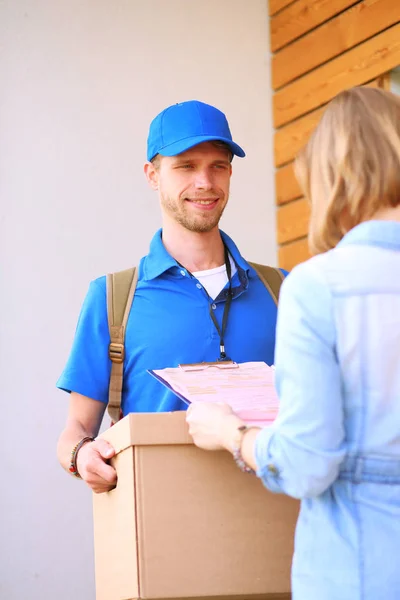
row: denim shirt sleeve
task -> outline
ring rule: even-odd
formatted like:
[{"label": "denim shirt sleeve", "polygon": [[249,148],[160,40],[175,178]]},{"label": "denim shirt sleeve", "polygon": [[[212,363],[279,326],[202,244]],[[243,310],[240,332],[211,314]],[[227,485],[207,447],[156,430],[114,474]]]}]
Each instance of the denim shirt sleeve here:
[{"label": "denim shirt sleeve", "polygon": [[320,262],[318,257],[296,267],[284,281],[279,303],[275,360],[277,390],[280,400],[279,416],[272,426],[261,431],[256,438],[255,454],[257,467],[257,474],[271,491],[285,493],[296,498],[304,498],[318,495],[325,491],[338,476],[339,466],[345,455],[343,405],[340,370],[335,351],[335,329],[331,294],[323,276],[323,271],[318,269]]}]

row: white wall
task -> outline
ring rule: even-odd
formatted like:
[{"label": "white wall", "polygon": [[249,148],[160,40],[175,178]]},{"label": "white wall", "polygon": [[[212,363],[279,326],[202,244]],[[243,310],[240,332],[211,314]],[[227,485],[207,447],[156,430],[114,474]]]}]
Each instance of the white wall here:
[{"label": "white wall", "polygon": [[171,103],[194,98],[214,104],[227,113],[235,139],[248,151],[246,160],[235,159],[231,200],[223,224],[250,260],[276,261],[267,1],[261,0],[0,0],[0,243],[1,259],[0,330],[1,465],[0,520],[0,600],[94,600],[94,588],[90,494],[82,483],[67,476],[56,463],[55,447],[66,416],[67,396],[54,388],[69,350],[80,305],[92,277],[136,263],[147,250],[149,240],[160,222],[156,197],[147,189],[142,173],[148,124],[155,114]]},{"label": "white wall", "polygon": [[400,67],[397,67],[397,68],[391,71],[390,78],[390,91],[391,91],[395,94],[400,95]]}]

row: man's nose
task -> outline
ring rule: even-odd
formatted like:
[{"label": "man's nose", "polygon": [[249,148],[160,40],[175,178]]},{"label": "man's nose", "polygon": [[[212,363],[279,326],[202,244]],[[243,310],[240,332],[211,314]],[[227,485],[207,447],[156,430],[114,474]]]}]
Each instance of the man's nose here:
[{"label": "man's nose", "polygon": [[208,190],[212,188],[212,180],[211,175],[208,170],[203,169],[205,170],[200,170],[196,173],[195,184],[196,188],[199,189],[203,189]]}]

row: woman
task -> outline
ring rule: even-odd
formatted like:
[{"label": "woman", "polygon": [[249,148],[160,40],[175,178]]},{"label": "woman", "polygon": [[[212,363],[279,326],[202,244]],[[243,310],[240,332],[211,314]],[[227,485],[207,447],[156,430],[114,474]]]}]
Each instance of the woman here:
[{"label": "woman", "polygon": [[279,308],[275,362],[277,390],[280,398],[280,413],[274,424],[264,429],[247,428],[227,405],[197,404],[190,406],[187,418],[192,436],[199,447],[210,450],[225,449],[231,452],[240,468],[255,471],[268,489],[302,499],[297,527],[292,570],[292,600],[398,600],[400,596],[400,99],[387,91],[369,88],[355,88],[340,94],[330,103],[308,144],[297,160],[296,174],[312,206],[309,237],[310,248],[316,256],[296,267],[283,284]]}]

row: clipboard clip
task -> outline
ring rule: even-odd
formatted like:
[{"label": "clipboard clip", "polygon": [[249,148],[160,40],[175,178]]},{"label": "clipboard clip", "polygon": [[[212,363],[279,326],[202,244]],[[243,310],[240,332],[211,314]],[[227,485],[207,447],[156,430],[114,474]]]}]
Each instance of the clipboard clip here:
[{"label": "clipboard clip", "polygon": [[235,362],[230,360],[225,361],[203,362],[199,363],[185,364],[179,364],[180,369],[185,372],[199,371],[203,371],[209,368],[216,368],[221,370],[230,369],[235,369],[239,368],[239,364]]}]

